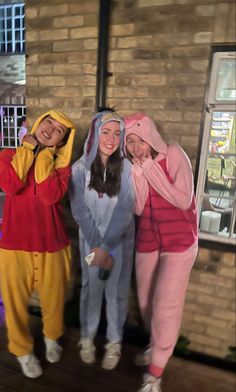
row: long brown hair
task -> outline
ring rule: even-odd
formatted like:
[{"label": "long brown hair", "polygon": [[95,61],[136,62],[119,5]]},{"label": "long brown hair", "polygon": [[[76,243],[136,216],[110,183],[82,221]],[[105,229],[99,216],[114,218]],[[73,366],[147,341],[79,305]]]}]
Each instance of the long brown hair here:
[{"label": "long brown hair", "polygon": [[89,185],[89,189],[95,189],[99,193],[104,193],[111,197],[115,196],[119,193],[121,184],[121,175],[123,159],[120,154],[120,150],[119,148],[108,158],[106,168],[102,162],[99,150],[98,149],[97,154],[91,166],[91,177]]}]

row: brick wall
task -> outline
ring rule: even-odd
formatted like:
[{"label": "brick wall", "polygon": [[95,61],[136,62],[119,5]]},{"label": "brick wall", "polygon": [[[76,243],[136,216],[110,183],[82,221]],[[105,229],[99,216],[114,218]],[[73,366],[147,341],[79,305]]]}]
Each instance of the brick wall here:
[{"label": "brick wall", "polygon": [[[155,121],[162,134],[168,142],[176,141],[180,143],[189,155],[194,167],[197,154],[201,115],[206,87],[210,51],[213,44],[230,44],[235,41],[234,0],[115,0],[111,21],[109,63],[109,69],[113,74],[108,83],[107,96],[108,104],[115,106],[122,115],[138,111],[146,111]],[[50,107],[61,108],[73,118],[78,127],[78,140],[81,140],[88,128],[95,105],[96,64],[98,25],[98,9],[99,1],[91,0],[35,0],[26,4],[27,49],[27,110],[29,121]],[[233,340],[233,314],[234,262],[232,254],[206,250],[201,248],[192,274],[187,296],[182,328],[182,332],[190,338],[192,349],[221,357],[227,355],[227,346],[236,344]],[[129,318],[133,323],[137,322],[135,295],[132,290]],[[75,143],[75,158],[78,151],[78,143]]]},{"label": "brick wall", "polygon": [[187,294],[181,332],[191,340],[190,348],[191,349],[219,357],[223,357],[229,353],[228,350],[229,345],[235,346],[235,257],[233,253],[226,253],[200,248],[196,262],[192,272]]}]

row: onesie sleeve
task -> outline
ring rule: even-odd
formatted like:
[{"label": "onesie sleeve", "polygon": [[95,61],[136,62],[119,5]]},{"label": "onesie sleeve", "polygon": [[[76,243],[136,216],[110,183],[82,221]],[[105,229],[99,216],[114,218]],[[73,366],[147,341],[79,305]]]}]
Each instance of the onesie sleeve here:
[{"label": "onesie sleeve", "polygon": [[63,197],[68,188],[69,180],[71,172],[70,165],[64,168],[58,169],[55,168],[55,147],[51,147],[49,148],[45,148],[39,152],[36,158],[35,162],[34,173],[36,186],[36,190],[37,194],[41,200],[45,205],[52,205],[58,203]]},{"label": "onesie sleeve", "polygon": [[68,188],[71,173],[71,169],[69,165],[68,167],[55,170],[43,181],[38,184],[36,182],[36,192],[39,197],[44,205],[52,205],[58,203],[62,199]]},{"label": "onesie sleeve", "polygon": [[143,210],[147,199],[148,193],[148,183],[146,178],[144,175],[142,167],[136,164],[132,164],[132,178],[135,194],[135,213],[140,216]]},{"label": "onesie sleeve", "polygon": [[12,165],[17,175],[21,181],[25,182],[27,177],[28,172],[34,160],[34,151],[33,151],[35,147],[31,144],[26,142],[23,142],[23,146],[18,147],[12,161]]},{"label": "onesie sleeve", "polygon": [[109,253],[114,247],[118,245],[124,232],[131,222],[133,218],[134,210],[134,190],[131,175],[131,163],[125,158],[123,162],[123,168],[121,180],[121,188],[118,197],[118,202],[113,212],[112,217],[102,241],[101,248],[102,248]]},{"label": "onesie sleeve", "polygon": [[36,158],[35,163],[35,169],[34,167],[35,173],[34,172],[36,184],[39,184],[44,181],[53,173],[55,164],[54,162],[55,148],[56,147],[52,147],[50,148],[45,148],[39,152]]},{"label": "onesie sleeve", "polygon": [[85,169],[80,162],[76,162],[72,167],[72,175],[70,184],[69,189],[71,208],[72,214],[76,222],[79,226],[88,244],[91,249],[100,246],[102,241],[99,232],[93,219],[90,211],[86,204],[84,199],[85,183]]},{"label": "onesie sleeve", "polygon": [[167,161],[167,169],[171,179],[170,182],[156,159],[151,162],[145,162],[142,166],[144,174],[147,180],[154,189],[173,205],[183,210],[189,209],[191,205],[194,191],[193,190],[193,177],[191,165],[189,159],[183,150],[177,145],[168,146]]},{"label": "onesie sleeve", "polygon": [[27,143],[17,148],[16,151],[10,150],[3,150],[0,154],[0,188],[7,194],[16,194],[22,190],[26,185],[26,180],[28,172],[34,160],[33,145],[31,149],[31,145]]}]

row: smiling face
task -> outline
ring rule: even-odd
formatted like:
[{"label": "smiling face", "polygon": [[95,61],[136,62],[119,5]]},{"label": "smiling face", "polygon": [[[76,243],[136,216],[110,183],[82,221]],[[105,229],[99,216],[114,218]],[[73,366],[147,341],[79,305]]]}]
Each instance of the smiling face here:
[{"label": "smiling face", "polygon": [[126,141],[126,148],[129,153],[133,158],[140,159],[150,156],[151,152],[151,148],[149,144],[147,143],[137,135],[132,133],[128,135]]},{"label": "smiling face", "polygon": [[99,145],[98,147],[100,152],[101,159],[104,164],[106,164],[107,160],[118,148],[120,144],[120,137],[121,133],[120,128],[120,123],[116,121],[110,121],[106,123],[101,127]]},{"label": "smiling face", "polygon": [[52,117],[48,116],[42,120],[38,126],[35,132],[36,139],[37,139],[40,145],[48,147],[52,147],[60,145],[60,144],[63,140],[68,130],[66,126],[55,120]]}]

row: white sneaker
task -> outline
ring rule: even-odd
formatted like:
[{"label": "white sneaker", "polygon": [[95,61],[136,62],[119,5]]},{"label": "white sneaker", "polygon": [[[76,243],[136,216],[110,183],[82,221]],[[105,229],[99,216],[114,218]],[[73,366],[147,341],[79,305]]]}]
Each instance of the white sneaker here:
[{"label": "white sneaker", "polygon": [[43,372],[39,361],[35,356],[34,354],[28,354],[26,355],[17,357],[17,359],[20,364],[23,374],[27,377],[32,378],[36,378],[41,376]]},{"label": "white sneaker", "polygon": [[91,364],[95,362],[95,347],[93,343],[93,339],[89,338],[81,338],[78,344],[79,349],[80,347],[79,354],[81,359],[84,363]]},{"label": "white sneaker", "polygon": [[137,366],[146,366],[150,364],[151,362],[151,349],[149,346],[145,351],[139,352],[136,356],[134,361]]},{"label": "white sneaker", "polygon": [[46,337],[44,337],[44,340],[46,348],[46,357],[47,361],[51,363],[55,363],[59,361],[61,359],[62,351],[62,347],[58,344],[56,340],[53,340]]},{"label": "white sneaker", "polygon": [[147,373],[143,375],[144,383],[138,391],[139,392],[161,392],[161,378],[157,378]]},{"label": "white sneaker", "polygon": [[121,344],[117,342],[109,342],[111,343],[107,343],[105,346],[106,351],[102,361],[102,368],[107,369],[105,370],[110,370],[114,369],[117,365],[120,359],[121,353]]}]

